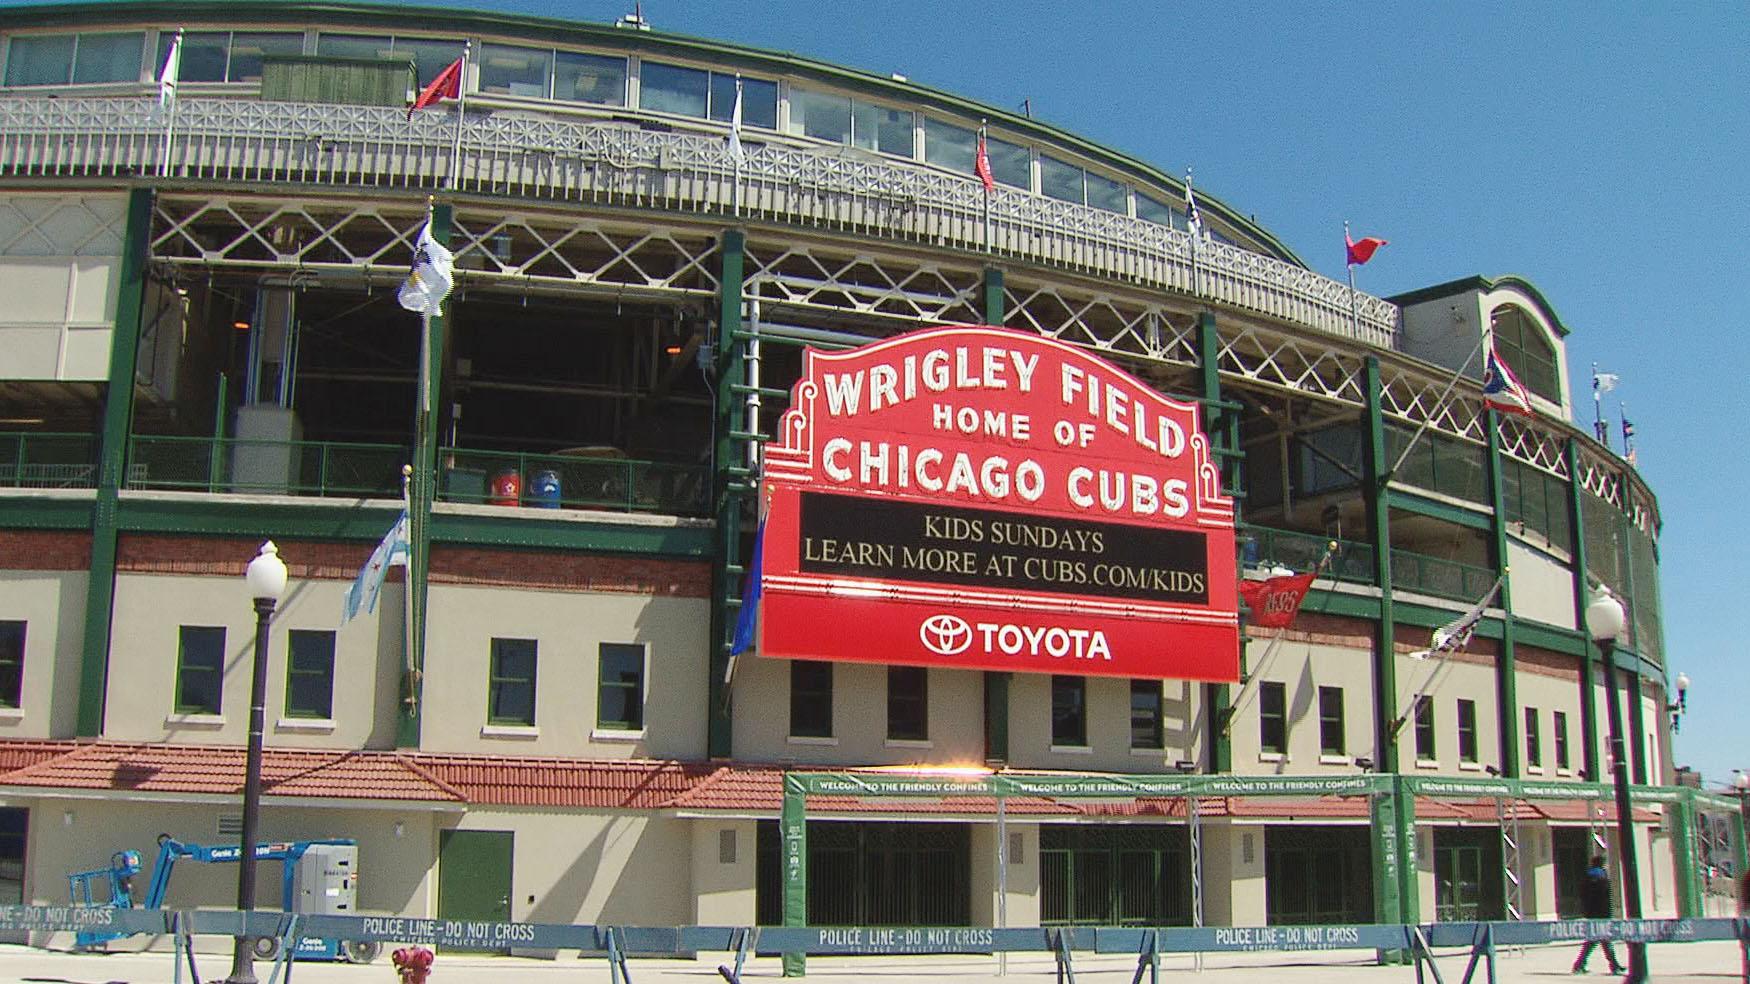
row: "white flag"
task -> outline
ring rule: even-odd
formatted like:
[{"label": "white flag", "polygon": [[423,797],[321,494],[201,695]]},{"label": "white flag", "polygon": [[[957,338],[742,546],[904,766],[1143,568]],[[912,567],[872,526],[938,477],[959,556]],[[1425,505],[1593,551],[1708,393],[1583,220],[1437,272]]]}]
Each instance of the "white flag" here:
[{"label": "white flag", "polygon": [[402,308],[429,316],[437,314],[443,301],[450,292],[453,280],[453,254],[431,237],[431,224],[429,218],[417,237],[412,270],[397,294]]},{"label": "white flag", "polygon": [[1499,576],[1490,590],[1470,609],[1457,619],[1435,630],[1432,636],[1430,654],[1459,649],[1466,645],[1486,609],[1495,599],[1505,578],[1504,574]]},{"label": "white flag", "polygon": [[160,92],[160,107],[167,110],[175,101],[180,68],[180,56],[183,39],[183,31],[179,29],[171,40],[167,55],[158,79]]},{"label": "white flag", "polygon": [[732,113],[731,126],[728,136],[728,151],[730,155],[738,164],[745,163],[746,155],[741,140],[742,118],[743,114],[742,103],[743,88],[741,79],[738,75],[735,81],[735,96]]},{"label": "white flag", "polygon": [[1187,168],[1184,185],[1186,198],[1186,208],[1187,230],[1194,238],[1202,233],[1202,224],[1196,202],[1192,184],[1192,174],[1191,169]]},{"label": "white flag", "polygon": [[1619,374],[1613,373],[1595,373],[1593,379],[1593,386],[1595,393],[1600,394],[1611,392],[1616,388],[1620,380]]}]

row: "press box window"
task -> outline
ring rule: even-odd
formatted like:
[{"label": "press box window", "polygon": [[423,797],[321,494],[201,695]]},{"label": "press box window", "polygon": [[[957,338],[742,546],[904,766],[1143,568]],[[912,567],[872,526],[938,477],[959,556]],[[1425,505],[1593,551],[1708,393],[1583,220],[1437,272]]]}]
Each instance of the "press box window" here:
[{"label": "press box window", "polygon": [[26,630],[25,621],[0,621],[0,707],[11,708],[21,708],[22,686],[22,676]]},{"label": "press box window", "polygon": [[[777,124],[778,86],[774,81],[742,77],[742,121],[744,126],[775,129]],[[733,121],[736,76],[712,72],[710,83],[710,119],[726,123]]]},{"label": "press box window", "polygon": [[1078,676],[1053,676],[1051,680],[1052,708],[1052,746],[1083,747],[1087,746],[1086,729],[1086,678]]},{"label": "press box window", "polygon": [[833,674],[831,662],[792,660],[790,664],[791,676],[790,711],[790,735],[796,737],[832,737]]},{"label": "press box window", "polygon": [[997,183],[1031,191],[1032,181],[1031,154],[1026,147],[987,136],[986,149],[993,180]]},{"label": "press box window", "polygon": [[887,714],[887,737],[891,740],[923,741],[928,739],[928,671],[925,667],[889,666],[888,671]]},{"label": "press box window", "polygon": [[598,656],[599,672],[597,726],[604,729],[638,731],[644,728],[643,705],[643,687],[645,675],[646,647],[639,644],[601,643]]},{"label": "press box window", "polygon": [[[303,51],[303,35],[298,33],[221,32],[185,32],[180,50],[178,82],[260,82],[264,57],[268,55],[298,55]],[[176,31],[160,30],[155,67],[163,66]]]},{"label": "press box window", "polygon": [[1478,749],[1475,701],[1460,698],[1457,702],[1458,749],[1461,762],[1474,763],[1478,761]]},{"label": "press box window", "polygon": [[180,626],[176,694],[174,708],[177,713],[217,715],[222,712],[223,673],[225,632],[224,627]]},{"label": "press box window", "polygon": [[925,156],[926,163],[951,171],[967,175],[973,173],[976,150],[976,132],[927,117],[924,122]]},{"label": "press box window", "polygon": [[535,714],[537,647],[535,639],[491,639],[488,724],[533,727],[535,723]]},{"label": "press box window", "polygon": [[478,84],[480,92],[525,97],[548,98],[550,93],[553,53],[550,49],[536,49],[493,44],[483,44],[479,53]]},{"label": "press box window", "polygon": [[25,86],[138,82],[141,76],[141,57],[145,47],[144,32],[89,33],[12,37],[8,46],[5,80],[6,86]]},{"label": "press box window", "polygon": [[1286,691],[1283,682],[1262,682],[1258,694],[1260,733],[1260,752],[1285,755],[1287,747]]},{"label": "press box window", "polygon": [[1336,687],[1318,687],[1321,755],[1344,755],[1346,750],[1343,691]]},{"label": "press box window", "polygon": [[288,673],[285,714],[289,718],[332,719],[333,672],[336,632],[323,630],[291,630],[288,634]]},{"label": "press box window", "polygon": [[323,33],[317,40],[317,54],[323,56],[412,60],[415,66],[418,85],[422,88],[432,82],[446,68],[463,55],[465,41],[391,36],[349,35]]},{"label": "press box window", "polygon": [[1164,748],[1163,703],[1162,686],[1160,680],[1131,680],[1130,685],[1130,744],[1133,749],[1159,750]]}]

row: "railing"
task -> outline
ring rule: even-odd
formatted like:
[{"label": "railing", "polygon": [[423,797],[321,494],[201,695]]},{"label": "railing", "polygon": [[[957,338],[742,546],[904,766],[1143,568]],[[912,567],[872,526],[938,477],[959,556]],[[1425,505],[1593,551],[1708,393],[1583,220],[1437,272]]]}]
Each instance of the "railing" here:
[{"label": "railing", "polygon": [[[1331,538],[1315,534],[1245,524],[1238,533],[1242,542],[1249,541],[1244,548],[1246,564],[1278,565],[1302,573],[1312,571],[1326,554]],[[1363,584],[1374,584],[1374,552],[1370,544],[1355,541],[1337,540],[1338,547],[1325,570],[1324,577]]]},{"label": "railing", "polygon": [[708,513],[709,468],[630,459],[607,453],[607,449],[581,449],[581,453],[548,455],[479,451],[445,447],[439,451],[443,478],[438,497],[444,501],[556,509],[565,507],[700,516]]},{"label": "railing", "polygon": [[1128,216],[1001,187],[987,197],[977,179],[835,147],[753,146],[739,165],[718,133],[655,132],[620,122],[538,116],[528,111],[472,113],[461,128],[460,167],[451,174],[451,148],[457,129],[449,113],[406,114],[393,108],[194,98],[181,100],[169,122],[155,99],[23,97],[0,99],[0,176],[165,176],[177,178],[464,191],[754,218],[996,254],[1113,277],[1147,287],[1188,292],[1307,328],[1390,349],[1398,348],[1399,311],[1395,305],[1293,264]]},{"label": "railing", "polygon": [[410,458],[408,447],[389,444],[268,440],[175,436],[136,436],[132,439],[130,488],[241,494],[269,494],[320,497],[400,497],[402,468]]},{"label": "railing", "polygon": [[22,488],[71,488],[90,489],[96,487],[98,440],[90,434],[0,432],[0,486]]},{"label": "railing", "polygon": [[1491,570],[1400,549],[1392,549],[1391,554],[1392,582],[1394,591],[1405,590],[1474,604],[1494,586],[1497,574]]}]

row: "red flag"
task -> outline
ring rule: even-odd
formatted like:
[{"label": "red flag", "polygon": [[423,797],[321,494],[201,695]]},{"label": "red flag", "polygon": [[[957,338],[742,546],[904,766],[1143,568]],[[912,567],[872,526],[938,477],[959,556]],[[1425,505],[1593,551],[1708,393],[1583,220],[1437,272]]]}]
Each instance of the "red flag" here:
[{"label": "red flag", "polygon": [[995,184],[987,151],[986,135],[981,131],[978,138],[977,153],[975,164],[975,173],[981,180],[987,194],[994,191]]},{"label": "red flag", "polygon": [[1347,231],[1345,236],[1347,259],[1348,265],[1363,265],[1371,259],[1379,247],[1387,245],[1388,241],[1373,237],[1365,237],[1358,241],[1351,240]]},{"label": "red flag", "polygon": [[464,59],[459,58],[441,72],[434,80],[422,89],[408,111],[408,120],[414,112],[445,99],[456,99],[460,98],[462,70]]},{"label": "red flag", "polygon": [[1240,592],[1252,612],[1251,623],[1258,626],[1280,628],[1291,625],[1311,585],[1318,575],[1313,573],[1275,577],[1262,581],[1242,580],[1239,586]]}]

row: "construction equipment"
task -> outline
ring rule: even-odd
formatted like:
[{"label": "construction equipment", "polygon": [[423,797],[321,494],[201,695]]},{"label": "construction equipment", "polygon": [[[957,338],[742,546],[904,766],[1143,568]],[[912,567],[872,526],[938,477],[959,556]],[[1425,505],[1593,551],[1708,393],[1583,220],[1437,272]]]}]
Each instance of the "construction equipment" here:
[{"label": "construction equipment", "polygon": [[[257,861],[281,861],[282,911],[306,914],[353,914],[356,904],[357,845],[352,839],[328,839],[256,844],[254,855]],[[206,863],[236,863],[242,856],[240,845],[206,846],[178,841],[163,833],[157,838],[160,850],[148,887],[137,904],[132,891],[133,877],[141,871],[141,855],[133,850],[116,851],[109,867],[69,874],[70,897],[73,906],[158,909],[163,905],[178,860]],[[380,953],[381,943],[369,941],[344,941],[301,936],[292,952],[295,959],[369,962]],[[128,934],[83,930],[76,935],[76,947],[91,948]],[[264,960],[276,955],[280,940],[263,936],[254,942],[255,953]],[[93,884],[108,884],[108,899],[94,897]]]}]

